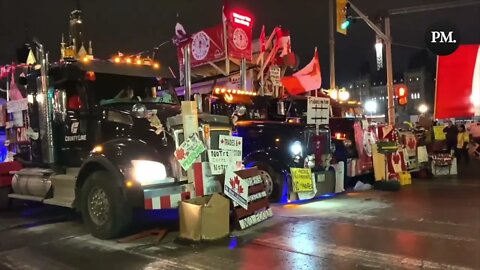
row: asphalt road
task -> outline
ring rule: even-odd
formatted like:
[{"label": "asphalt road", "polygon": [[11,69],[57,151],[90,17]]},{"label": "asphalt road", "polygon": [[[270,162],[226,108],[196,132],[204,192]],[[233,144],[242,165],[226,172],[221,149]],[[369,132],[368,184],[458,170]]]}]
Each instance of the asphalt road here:
[{"label": "asphalt road", "polygon": [[[480,180],[469,180],[452,178],[448,179],[420,180],[398,192],[369,191],[345,194],[324,200],[298,205],[274,205],[274,217],[248,230],[233,232],[229,238],[212,243],[186,244],[177,241],[175,212],[163,213],[164,217],[157,215],[143,215],[143,219],[165,220],[155,224],[159,228],[168,228],[169,232],[158,244],[154,235],[132,242],[104,241],[95,239],[86,233],[77,214],[64,209],[39,205],[17,205],[12,211],[0,213],[0,269],[207,269],[480,269]],[[139,229],[148,229],[143,225],[138,225]]]}]

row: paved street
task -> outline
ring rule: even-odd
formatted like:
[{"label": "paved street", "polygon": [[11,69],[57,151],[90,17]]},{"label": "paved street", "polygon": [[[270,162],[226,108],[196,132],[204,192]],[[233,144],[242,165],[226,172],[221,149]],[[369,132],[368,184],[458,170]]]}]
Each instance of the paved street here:
[{"label": "paved street", "polygon": [[[158,226],[172,231],[157,245],[155,236],[128,243],[95,240],[85,232],[77,215],[63,209],[37,205],[17,206],[13,211],[0,214],[0,269],[204,269],[480,269],[480,181],[452,179],[419,180],[397,192],[370,191],[341,195],[321,201],[300,205],[274,205],[275,217],[249,230],[234,232],[230,238],[213,243],[194,245],[183,244],[176,241],[175,224],[175,215],[167,213],[167,221]],[[149,220],[155,217],[142,215]]]}]

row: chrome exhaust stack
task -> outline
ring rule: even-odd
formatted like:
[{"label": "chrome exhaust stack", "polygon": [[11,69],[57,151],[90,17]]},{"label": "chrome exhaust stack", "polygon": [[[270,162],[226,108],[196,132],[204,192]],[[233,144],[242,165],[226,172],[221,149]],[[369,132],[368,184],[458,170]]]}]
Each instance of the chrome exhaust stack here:
[{"label": "chrome exhaust stack", "polygon": [[39,58],[41,75],[37,79],[37,100],[39,108],[40,135],[42,154],[42,161],[46,164],[54,164],[56,161],[54,144],[52,114],[53,114],[52,103],[51,99],[49,97],[48,58],[48,54],[45,50],[43,44],[37,41],[33,41],[37,44],[37,57]]}]

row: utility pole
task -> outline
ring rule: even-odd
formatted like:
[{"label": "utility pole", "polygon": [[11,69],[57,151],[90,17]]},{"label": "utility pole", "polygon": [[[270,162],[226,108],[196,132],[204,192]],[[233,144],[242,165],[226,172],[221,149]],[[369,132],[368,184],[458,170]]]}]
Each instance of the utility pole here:
[{"label": "utility pole", "polygon": [[392,53],[391,49],[392,45],[392,40],[390,32],[390,20],[387,16],[384,20],[385,24],[385,31],[383,31],[362,12],[352,3],[349,1],[351,8],[360,16],[375,33],[382,39],[385,44],[386,56],[386,60],[387,68],[386,66],[387,78],[387,84],[388,106],[387,110],[388,116],[388,121],[389,125],[395,125],[395,112],[394,99],[393,76]]},{"label": "utility pole", "polygon": [[[185,101],[181,101],[181,111],[184,135],[185,141],[192,135],[198,133],[199,124],[198,123],[198,109],[196,101],[191,101],[192,90],[191,87],[191,46],[189,42],[184,48],[184,66],[185,94],[184,93]],[[187,170],[187,178],[189,183],[194,183],[194,172],[192,167]]]},{"label": "utility pole", "polygon": [[392,53],[392,41],[390,27],[390,17],[384,18],[385,30],[385,34],[387,38],[384,40],[386,53],[386,61],[387,83],[387,87],[388,99],[387,103],[388,105],[387,109],[388,113],[388,123],[391,125],[395,125],[395,117],[396,119],[395,110],[394,91],[393,80],[393,76]]},{"label": "utility pole", "polygon": [[330,89],[336,89],[335,75],[335,38],[334,34],[335,32],[334,30],[336,26],[334,18],[335,0],[329,0],[329,21],[330,25],[329,30],[329,47],[330,69]]},{"label": "utility pole", "polygon": [[441,3],[422,5],[403,8],[393,9],[389,10],[388,13],[390,16],[397,15],[409,14],[414,13],[430,11],[434,11],[444,9],[463,7],[475,5],[480,5],[480,1],[478,0],[459,0],[461,1],[456,1]]}]

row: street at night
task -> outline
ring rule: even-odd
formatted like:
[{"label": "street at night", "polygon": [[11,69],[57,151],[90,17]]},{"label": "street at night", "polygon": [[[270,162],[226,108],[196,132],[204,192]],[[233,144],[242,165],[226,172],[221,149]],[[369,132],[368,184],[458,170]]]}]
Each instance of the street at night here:
[{"label": "street at night", "polygon": [[417,180],[413,185],[394,193],[373,191],[355,192],[305,204],[275,205],[273,218],[245,231],[234,231],[229,238],[209,243],[190,245],[176,241],[177,234],[173,228],[158,245],[154,235],[128,243],[97,240],[85,232],[80,221],[72,217],[70,212],[60,209],[42,206],[19,208],[11,212],[0,214],[1,227],[0,238],[0,269],[210,269],[478,269],[480,265],[480,219],[479,180],[445,178],[433,180]]}]

